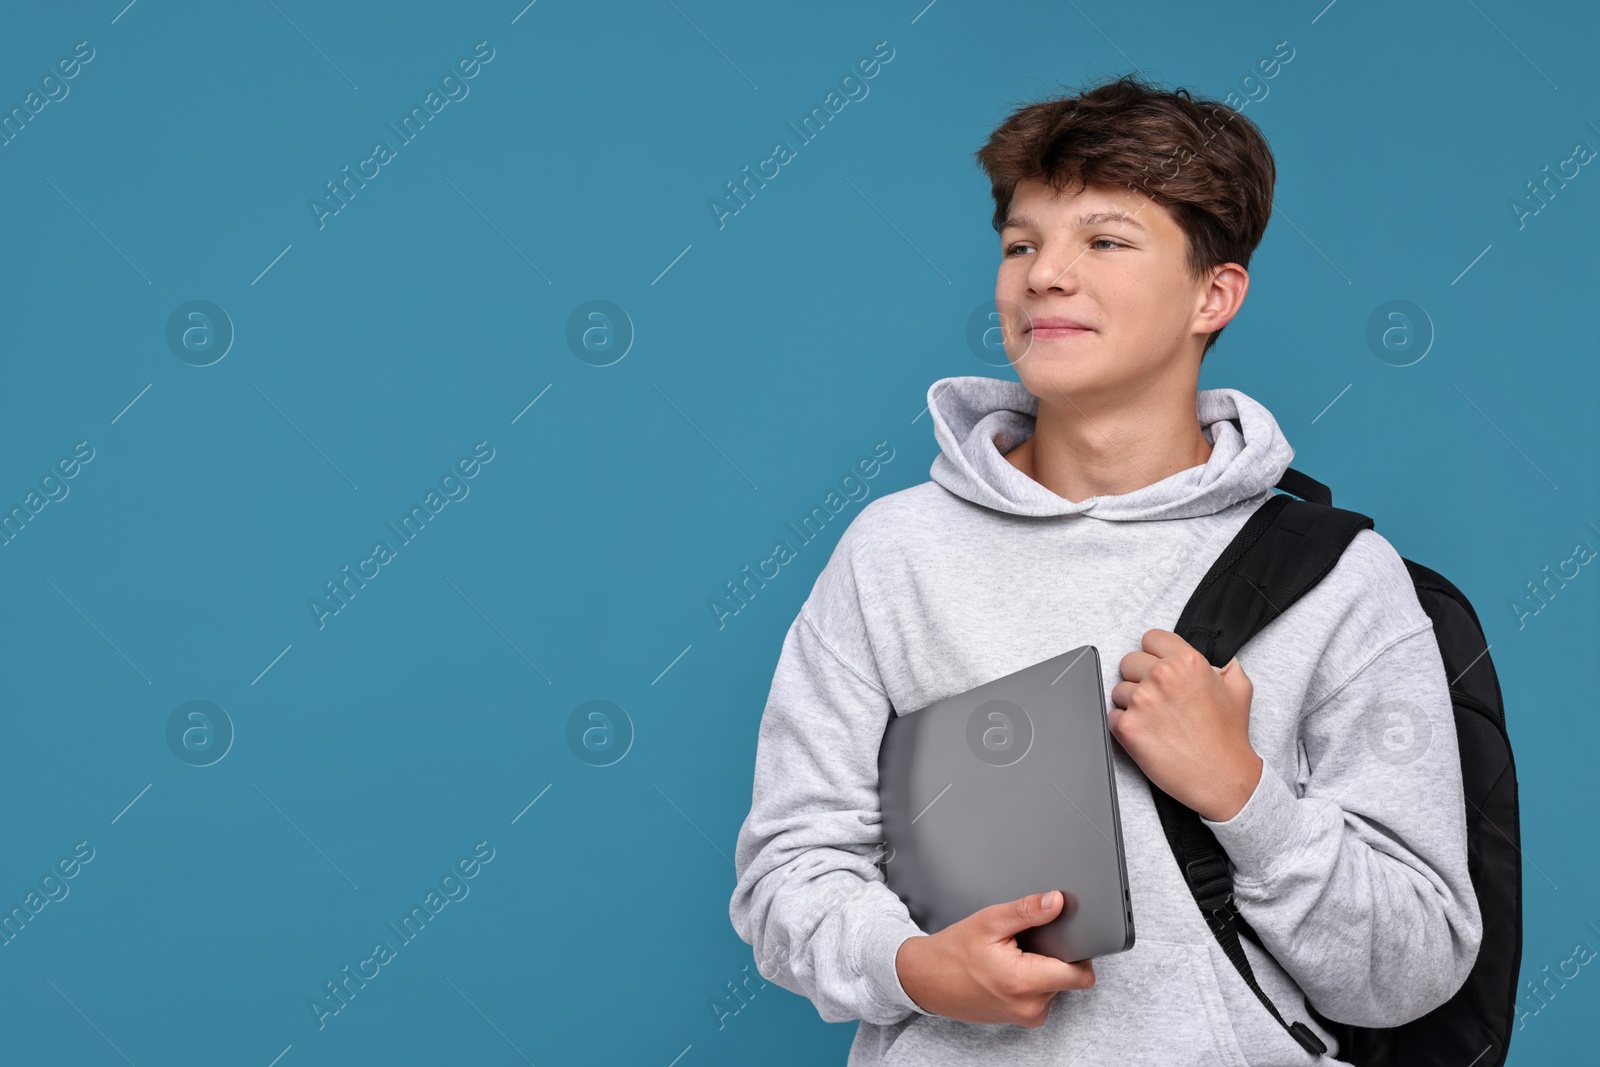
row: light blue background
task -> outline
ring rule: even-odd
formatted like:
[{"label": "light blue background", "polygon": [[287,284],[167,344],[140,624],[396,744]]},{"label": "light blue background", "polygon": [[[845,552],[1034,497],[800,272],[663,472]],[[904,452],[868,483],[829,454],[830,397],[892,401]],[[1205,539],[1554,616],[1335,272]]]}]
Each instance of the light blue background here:
[{"label": "light blue background", "polygon": [[[1482,614],[1503,685],[1522,785],[1527,979],[1600,938],[1600,866],[1593,851],[1600,576],[1589,566],[1520,629],[1509,602],[1582,540],[1600,549],[1595,403],[1600,172],[1588,165],[1520,230],[1508,202],[1581,140],[1600,148],[1596,8],[1579,2],[1386,4],[810,3],[784,9],[714,0],[625,3],[98,2],[7,7],[0,39],[0,105],[9,110],[81,39],[96,56],[0,155],[5,244],[0,260],[0,503],[9,510],[81,439],[96,456],[0,555],[5,628],[0,903],[10,908],[80,839],[96,856],[0,955],[4,1062],[199,1064],[842,1063],[854,1024],[826,1026],[809,1003],[769,983],[720,1028],[712,1005],[753,956],[728,923],[733,841],[749,804],[756,732],[781,640],[852,508],[719,631],[707,604],[882,439],[896,456],[870,484],[873,497],[924,481],[936,447],[923,408],[930,383],[956,373],[1011,377],[967,348],[967,318],[991,297],[998,249],[987,186],[970,155],[1015,103],[1129,70],[1221,99],[1283,40],[1296,54],[1245,111],[1271,138],[1280,180],[1246,308],[1206,360],[1201,387],[1240,387],[1273,410],[1307,470],[1411,557],[1459,583]],[[456,901],[319,1032],[307,1002],[482,840],[496,852]],[[306,604],[483,439],[496,458],[320,631]],[[323,229],[306,204],[484,39],[495,59]],[[722,230],[706,204],[885,39],[895,58]],[[1514,1037],[1514,1065],[1593,1056],[1600,978],[1588,966]],[[204,769],[180,762],[164,738],[172,710],[194,698],[217,702],[237,729],[227,757]],[[637,333],[628,356],[605,368],[580,361],[564,340],[572,310],[594,298],[622,306]],[[1392,298],[1424,307],[1437,336],[1421,363],[1392,367],[1366,347],[1367,318]],[[198,369],[167,348],[167,319],[192,298],[220,304],[238,334],[224,360]],[[566,744],[568,717],[591,698],[619,703],[637,732],[625,758],[588,766]]]}]

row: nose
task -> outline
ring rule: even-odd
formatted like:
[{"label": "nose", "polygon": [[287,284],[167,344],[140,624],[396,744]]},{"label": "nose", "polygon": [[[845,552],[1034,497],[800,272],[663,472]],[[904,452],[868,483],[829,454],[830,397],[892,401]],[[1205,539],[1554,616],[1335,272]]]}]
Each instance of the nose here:
[{"label": "nose", "polygon": [[1027,282],[1030,293],[1037,295],[1052,291],[1073,292],[1077,287],[1075,264],[1084,252],[1057,244],[1051,249],[1041,249],[1032,256],[1027,273]]}]

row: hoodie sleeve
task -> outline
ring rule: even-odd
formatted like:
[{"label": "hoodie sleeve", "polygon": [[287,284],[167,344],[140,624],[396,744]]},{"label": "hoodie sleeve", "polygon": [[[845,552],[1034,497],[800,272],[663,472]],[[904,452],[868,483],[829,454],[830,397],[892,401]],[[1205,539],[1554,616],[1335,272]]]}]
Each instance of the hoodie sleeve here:
[{"label": "hoodie sleeve", "polygon": [[895,960],[901,942],[923,934],[901,900],[888,888],[877,865],[883,847],[876,756],[893,707],[872,671],[848,663],[813,622],[809,600],[787,632],[759,730],[751,809],[738,834],[735,857],[737,879],[729,914],[739,936],[753,947],[761,976],[811,1000],[826,1023],[861,1020],[888,1025],[923,1011],[900,986]]},{"label": "hoodie sleeve", "polygon": [[1431,622],[1417,601],[1402,560],[1386,541],[1364,531],[1331,574],[1360,591],[1330,630],[1329,649],[1334,662],[1345,661],[1343,676],[1305,711],[1298,731],[1309,778],[1267,760],[1257,787],[1243,808],[1228,822],[1205,821],[1235,865],[1235,896],[1240,912],[1318,1011],[1337,1022],[1369,1027],[1393,1027],[1421,1016],[1449,999],[1463,984],[1476,958],[1482,934],[1481,916],[1468,870],[1465,806],[1453,712],[1445,670]]}]

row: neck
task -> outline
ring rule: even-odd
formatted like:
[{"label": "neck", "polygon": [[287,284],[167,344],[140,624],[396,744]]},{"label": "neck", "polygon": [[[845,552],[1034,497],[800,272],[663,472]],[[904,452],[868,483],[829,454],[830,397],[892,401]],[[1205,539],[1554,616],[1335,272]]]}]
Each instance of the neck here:
[{"label": "neck", "polygon": [[1201,431],[1195,408],[1197,373],[1196,377],[1154,382],[1139,393],[1106,400],[1048,390],[1039,399],[1035,433],[1005,457],[1015,467],[1057,495],[1075,504],[1093,496],[1124,495],[1207,461],[1213,450]]}]

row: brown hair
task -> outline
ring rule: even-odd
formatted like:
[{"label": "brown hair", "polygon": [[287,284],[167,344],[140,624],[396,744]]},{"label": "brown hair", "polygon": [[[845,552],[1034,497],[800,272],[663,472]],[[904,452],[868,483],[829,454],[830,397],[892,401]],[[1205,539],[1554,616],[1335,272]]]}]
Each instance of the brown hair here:
[{"label": "brown hair", "polygon": [[[1232,261],[1246,267],[1269,222],[1275,178],[1274,158],[1261,129],[1235,109],[1217,101],[1192,97],[1187,90],[1165,91],[1131,74],[1072,94],[1021,106],[1004,121],[974,155],[990,179],[995,206],[992,228],[1001,231],[1016,185],[1025,180],[1045,183],[1059,193],[1069,186],[1096,185],[1135,188],[1166,208],[1186,236],[1188,271],[1196,280],[1211,268]],[[1208,336],[1202,359],[1223,332],[1220,328]]]}]

